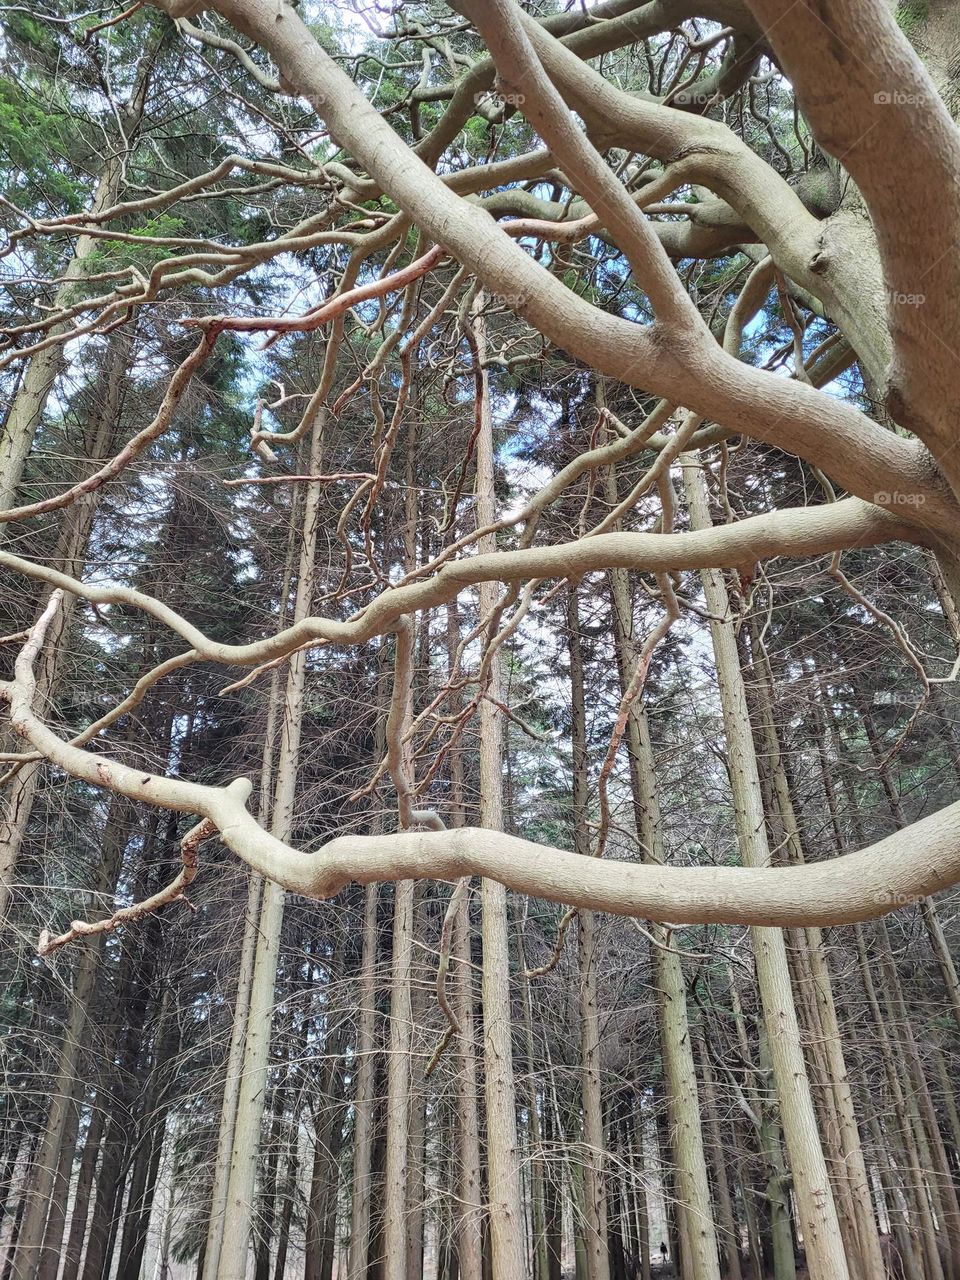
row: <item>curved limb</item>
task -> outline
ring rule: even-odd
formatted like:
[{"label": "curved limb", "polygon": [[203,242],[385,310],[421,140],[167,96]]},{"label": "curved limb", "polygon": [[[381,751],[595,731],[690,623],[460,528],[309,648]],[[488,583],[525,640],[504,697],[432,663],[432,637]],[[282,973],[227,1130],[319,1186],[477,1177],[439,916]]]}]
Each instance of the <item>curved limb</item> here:
[{"label": "curved limb", "polygon": [[[322,104],[325,123],[409,215],[494,291],[517,298],[515,310],[562,348],[606,374],[664,396],[712,420],[811,459],[853,493],[874,502],[907,475],[915,482],[938,483],[936,468],[924,450],[870,421],[856,410],[810,388],[745,366],[716,348],[710,333],[698,325],[673,326],[668,335],[661,327],[644,328],[601,312],[575,295],[501,231],[482,210],[463,201],[404,144],[353,83],[324,52],[290,6],[279,12],[265,0],[217,0],[215,9],[271,53],[293,90]],[[922,522],[947,515],[944,503],[929,502],[915,513]],[[665,255],[655,238],[654,254]],[[686,121],[697,119],[677,112]]]},{"label": "curved limb", "polygon": [[775,868],[675,867],[592,859],[487,829],[468,828],[335,838],[314,854],[298,850],[265,831],[245,807],[252,785],[244,778],[219,788],[148,773],[67,744],[37,719],[32,707],[35,682],[32,664],[57,603],[55,596],[16,661],[14,679],[0,688],[9,703],[15,731],[68,775],[150,805],[201,816],[204,836],[215,826],[221,841],[254,870],[290,890],[314,898],[331,898],[349,883],[427,878],[453,881],[472,875],[485,876],[531,896],[622,915],[681,923],[721,923],[811,927],[873,919],[960,881],[960,802],[865,849],[825,862]]},{"label": "curved limb", "polygon": [[144,611],[181,637],[202,660],[253,667],[312,643],[360,644],[393,629],[402,615],[448,603],[464,589],[484,581],[521,582],[536,578],[568,577],[611,568],[626,568],[654,573],[703,568],[731,568],[774,556],[815,556],[842,549],[870,546],[898,539],[924,544],[923,533],[901,522],[882,509],[854,498],[822,506],[772,512],[706,530],[671,533],[609,533],[551,546],[484,554],[446,563],[430,578],[386,589],[367,606],[348,620],[309,617],[264,639],[237,646],[214,641],[169,606],[134,588],[88,584],[47,566],[0,550],[0,565],[98,604],[120,604]]}]

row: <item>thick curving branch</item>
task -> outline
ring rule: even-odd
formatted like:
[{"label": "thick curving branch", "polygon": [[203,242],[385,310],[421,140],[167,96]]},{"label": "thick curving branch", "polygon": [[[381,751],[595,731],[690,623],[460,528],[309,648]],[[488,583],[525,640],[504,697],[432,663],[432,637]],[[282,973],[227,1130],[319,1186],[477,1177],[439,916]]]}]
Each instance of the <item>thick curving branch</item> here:
[{"label": "thick curving branch", "polygon": [[922,534],[877,506],[852,498],[822,506],[772,512],[710,529],[677,533],[606,533],[563,544],[483,554],[447,562],[431,577],[386,589],[361,611],[345,620],[309,616],[265,639],[237,645],[214,641],[165,603],[134,588],[88,584],[48,566],[0,550],[0,566],[46,583],[99,605],[119,604],[144,611],[186,641],[199,660],[253,667],[312,644],[358,645],[394,629],[402,615],[442,605],[456,598],[464,589],[490,580],[511,583],[554,577],[573,577],[614,568],[660,573],[686,569],[731,568],[776,556],[816,556],[842,549],[871,546],[895,540],[925,544]]},{"label": "thick curving branch", "polygon": [[880,298],[881,276],[877,245],[867,222],[828,229],[805,207],[799,190],[792,187],[725,124],[707,118],[693,117],[620,90],[521,12],[517,15],[547,70],[571,107],[582,115],[599,147],[615,145],[652,155],[668,166],[689,158],[701,172],[698,180],[721,199],[688,207],[690,217],[736,232],[738,223],[745,224],[790,278],[818,299],[853,344],[870,375],[880,378],[889,360],[890,343]]},{"label": "thick curving branch", "polygon": [[654,231],[629,194],[573,120],[560,95],[546,75],[520,23],[516,22],[517,8],[510,0],[460,0],[456,7],[473,21],[493,56],[502,83],[515,94],[529,123],[535,127],[578,190],[590,192],[590,203],[624,253],[636,283],[647,295],[659,321],[699,334],[707,327],[657,240]]},{"label": "thick curving branch", "polygon": [[409,216],[493,291],[511,299],[510,305],[557,345],[603,373],[660,395],[708,419],[809,459],[856,496],[875,502],[906,485],[926,487],[930,495],[910,509],[911,520],[955,537],[957,506],[924,448],[882,428],[857,410],[809,387],[749,367],[720,350],[705,327],[643,327],[602,312],[578,297],[508,237],[483,210],[464,202],[406,146],[350,79],[322,49],[292,7],[263,0],[218,0],[211,6],[273,56],[287,85],[316,104],[332,133]]},{"label": "thick curving branch", "polygon": [[[335,838],[313,855],[296,849],[266,832],[245,807],[252,785],[242,778],[222,788],[149,773],[66,743],[37,718],[32,705],[35,689],[33,662],[58,602],[55,595],[17,658],[13,681],[0,686],[0,693],[9,703],[14,731],[53,764],[75,778],[152,806],[197,815],[202,823],[190,835],[208,837],[215,827],[222,842],[258,873],[294,892],[313,898],[330,898],[350,883],[430,878],[452,882],[471,875],[485,876],[533,897],[617,914],[678,923],[715,923],[805,926],[847,923],[878,917],[960,881],[960,802],[863,850],[826,862],[779,868],[679,867],[597,860],[490,830],[471,828]],[[184,886],[178,881],[163,900],[173,900]]]},{"label": "thick curving branch", "polygon": [[[960,134],[924,65],[896,24],[893,7],[879,0],[835,0],[828,5],[772,0],[750,0],[750,7],[764,25],[821,147],[840,160],[857,184],[869,208],[883,268],[883,302],[893,345],[893,362],[888,374],[887,399],[893,417],[922,437],[944,460],[944,468],[960,485],[960,467],[954,450],[960,395],[957,359],[960,343],[957,299],[960,295],[960,192]],[[922,235],[917,224],[917,209],[923,209]]]}]

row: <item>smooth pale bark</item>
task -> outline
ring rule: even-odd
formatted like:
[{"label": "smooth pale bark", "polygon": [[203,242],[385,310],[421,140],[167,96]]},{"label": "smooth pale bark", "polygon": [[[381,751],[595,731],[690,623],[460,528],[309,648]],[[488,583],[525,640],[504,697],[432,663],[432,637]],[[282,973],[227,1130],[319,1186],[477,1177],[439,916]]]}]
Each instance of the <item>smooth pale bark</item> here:
[{"label": "smooth pale bark", "polygon": [[[822,1052],[825,1078],[835,1113],[840,1152],[836,1174],[846,1191],[859,1255],[859,1272],[868,1279],[882,1274],[883,1263],[868,1177],[847,1070],[832,981],[821,929],[812,927],[802,931],[813,1002],[812,1013],[816,1023],[815,1044]],[[795,865],[803,865],[806,861],[801,831],[784,762],[774,715],[773,677],[768,658],[755,623],[750,630],[765,768],[771,777],[774,803],[780,822],[788,860]]]},{"label": "smooth pale bark", "polygon": [[[492,1269],[496,1280],[524,1275],[525,1254],[513,1063],[509,959],[508,905],[506,888],[496,880],[483,879],[481,889],[483,1053],[487,1125],[487,1154]],[[503,735],[501,715],[493,700],[502,702],[500,662],[494,657],[489,670],[488,697],[481,702],[479,716],[479,826],[495,831],[503,830]],[[487,370],[480,370],[479,431],[476,444],[476,520],[481,527],[495,520],[495,465],[492,418]],[[499,596],[493,583],[481,583],[479,595],[480,617],[490,616]],[[482,363],[485,347],[482,318],[476,313],[472,319],[477,346],[477,357]],[[481,553],[495,551],[495,534],[481,539],[478,549]],[[475,306],[478,313],[483,304],[483,293],[478,293]]]},{"label": "smooth pale bark", "polygon": [[409,1165],[412,1020],[411,982],[412,976],[415,881],[405,879],[396,885],[394,898],[390,1017],[387,1068],[385,1207],[383,1234],[383,1280],[414,1280],[407,1275],[407,1228],[406,1217]]},{"label": "smooth pale bark", "polygon": [[[482,1200],[475,1001],[472,952],[473,930],[468,896],[454,922],[451,952],[454,968],[454,1008],[461,1029],[455,1040],[458,1067],[456,1079],[457,1174],[458,1202],[455,1213],[456,1255],[460,1280],[482,1280],[482,1250],[484,1215]],[[458,829],[466,824],[464,753],[458,744],[450,754],[451,799],[449,825]],[[447,607],[447,656],[450,675],[460,636],[459,614],[454,602]],[[451,701],[451,714],[456,715],[462,708],[462,699],[457,691]]]},{"label": "smooth pale bark", "polygon": [[[227,1203],[238,1107],[243,1074],[246,1038],[264,890],[263,878],[255,872],[249,876],[245,919],[240,951],[219,1125],[206,1239],[202,1252],[202,1266],[199,1280],[217,1280]],[[271,672],[261,763],[258,814],[263,823],[269,822],[273,795],[273,772],[278,720],[281,708],[281,684],[279,671]],[[292,529],[288,542],[280,595],[284,615],[289,596],[295,550],[295,540]]]},{"label": "smooth pale bark", "polygon": [[[914,431],[927,443],[956,488],[960,482],[955,451],[957,406],[960,392],[953,360],[943,357],[957,342],[958,265],[953,250],[960,232],[960,212],[955,199],[940,200],[940,192],[951,187],[960,163],[960,136],[921,59],[897,24],[894,9],[880,0],[835,0],[826,23],[811,7],[792,5],[786,0],[751,0],[750,8],[763,25],[820,145],[840,160],[867,202],[882,264],[886,319],[893,343],[893,355],[886,373],[885,406],[900,425]],[[915,210],[932,200],[921,236],[915,230]],[[903,157],[894,177],[888,161],[890,154]],[[904,300],[920,292],[920,304],[904,305]]]},{"label": "smooth pale bark", "polygon": [[364,896],[363,937],[358,993],[359,1014],[355,1058],[353,1175],[347,1280],[364,1280],[368,1255],[371,1200],[371,1182],[374,1110],[376,1007],[377,923],[379,891],[375,883],[366,887]]},{"label": "smooth pale bark", "polygon": [[[582,1158],[584,1229],[588,1280],[609,1280],[610,1270],[608,1251],[607,1211],[604,1175],[605,1143],[601,1081],[600,1026],[596,951],[597,943],[597,920],[592,910],[578,913],[578,942],[581,1098],[582,1102],[583,1146]],[[567,619],[571,688],[571,724],[574,850],[583,857],[592,856],[589,826],[589,779],[587,765],[586,704],[577,589],[572,585],[568,596]]]},{"label": "smooth pale bark", "polygon": [[[0,695],[9,700],[15,728],[34,748],[75,777],[157,807],[209,817],[224,844],[265,877],[306,896],[330,898],[351,881],[397,880],[414,877],[453,880],[476,874],[496,878],[500,884],[551,901],[645,918],[688,923],[719,922],[785,926],[848,923],[881,917],[895,909],[905,895],[932,894],[960,879],[960,802],[858,851],[800,868],[742,867],[657,867],[614,860],[585,860],[573,853],[484,828],[338,837],[311,854],[299,850],[263,829],[245,807],[251,785],[242,777],[222,788],[143,771],[104,754],[89,752],[64,741],[38,719],[32,707],[32,649],[28,644],[16,661],[17,679],[0,687]],[[42,625],[33,632],[39,643]]]},{"label": "smooth pale bark", "polygon": [[[779,930],[755,927],[752,932],[759,985],[769,1047],[811,1280],[848,1280],[849,1272],[842,1244],[838,1218],[819,1135],[801,1043],[783,934]],[[759,772],[726,585],[717,571],[703,571],[701,575],[708,610],[722,704],[728,766],[741,859],[747,866],[764,867],[770,862]],[[703,528],[712,523],[699,459],[682,454],[684,486],[692,526]]]},{"label": "smooth pale bark", "polygon": [[[237,970],[236,989],[232,1013],[231,1036],[227,1059],[216,1152],[206,1241],[203,1256],[202,1280],[216,1280],[223,1237],[223,1227],[228,1195],[228,1185],[242,1075],[247,1024],[263,889],[263,879],[253,872],[249,879],[244,928]],[[272,744],[272,735],[266,740]]]},{"label": "smooth pale bark", "polygon": [[795,557],[815,556],[839,549],[874,546],[895,540],[923,541],[916,531],[869,503],[851,498],[819,506],[770,512],[708,529],[661,534],[646,532],[605,533],[571,542],[505,551],[493,551],[447,562],[431,577],[382,590],[362,611],[345,620],[314,616],[279,631],[266,639],[238,645],[213,640],[163,602],[135,588],[84,582],[34,561],[0,550],[0,566],[99,604],[119,604],[141,610],[169,628],[207,661],[251,667],[289,654],[302,646],[319,641],[340,645],[358,645],[394,630],[402,617],[450,602],[474,585],[490,582],[522,583],[532,578],[579,577],[594,571],[618,568],[655,573],[708,568],[734,568],[788,552]]},{"label": "smooth pale bark", "polygon": [[[720,1280],[718,1245],[712,1212],[695,1065],[687,1009],[686,987],[679,954],[668,946],[654,946],[651,953],[657,984],[661,1045],[670,1106],[673,1155],[680,1201],[686,1211],[687,1259],[699,1280]],[[666,859],[654,753],[645,706],[637,697],[630,708],[626,728],[636,833],[646,862],[661,866]],[[621,569],[610,573],[614,636],[621,695],[625,694],[635,676],[636,660],[631,653],[635,624],[627,575]],[[614,506],[618,497],[614,470],[610,469],[606,481],[607,501]],[[661,941],[667,936],[660,930]]]},{"label": "smooth pale bark", "polygon": [[[620,244],[628,231],[645,250],[629,254],[638,285],[663,305],[664,325],[645,328],[586,305],[499,230],[486,213],[463,202],[400,140],[383,117],[319,45],[292,8],[277,9],[251,0],[218,0],[213,8],[273,55],[287,85],[320,106],[328,128],[399,206],[490,288],[517,299],[516,309],[557,345],[598,370],[664,396],[731,429],[743,430],[811,459],[853,492],[873,503],[922,477],[933,479],[937,469],[928,451],[884,430],[853,409],[808,386],[750,368],[720,350],[706,326],[681,298],[663,249],[636,210],[597,155],[578,150],[578,131],[516,29],[523,19],[519,9],[507,7],[510,26],[496,52],[502,76],[504,52],[522,57],[538,92],[528,94],[524,109],[567,169],[578,160],[577,180],[601,192],[607,216],[615,209],[623,225],[615,230]],[[910,518],[939,528],[945,539],[955,543],[955,500],[934,485]],[[492,41],[498,30],[484,21],[484,7],[469,7]],[[175,12],[184,0],[164,0],[159,6]],[[545,112],[545,99],[560,105]]]},{"label": "smooth pale bark", "polygon": [[703,1116],[713,1150],[713,1165],[716,1188],[717,1214],[722,1234],[721,1252],[726,1265],[724,1271],[727,1280],[742,1280],[740,1231],[734,1213],[727,1170],[728,1151],[722,1137],[713,1074],[705,1042],[701,1036],[697,1039],[702,1079]]},{"label": "smooth pale bark", "polygon": [[[264,1108],[276,977],[285,895],[283,887],[272,880],[264,886],[248,1014],[241,1082],[238,1099],[217,1280],[236,1280],[246,1274],[261,1123]],[[289,839],[293,826],[296,780],[306,680],[306,654],[300,653],[291,656],[286,684],[270,833],[279,840]],[[304,494],[294,620],[307,616],[312,598],[319,518],[320,486],[310,485]],[[310,473],[322,470],[324,415],[319,414],[314,421],[308,457]]]},{"label": "smooth pale bark", "polygon": [[[269,19],[255,10],[255,6],[247,5],[242,9],[238,6],[234,6],[239,14],[241,14],[241,18],[246,18],[247,22],[254,25],[259,18],[263,22],[273,22],[275,27],[283,27],[293,23],[293,16],[284,12],[280,12],[270,15]],[[348,97],[344,97],[344,101],[340,102],[337,96],[333,95],[335,100],[329,110],[340,112],[340,120],[349,115],[349,111],[355,103],[348,99]],[[381,132],[375,137],[371,135],[371,140],[370,144],[371,150],[376,146],[388,146],[383,141],[384,134]],[[483,224],[483,228],[481,228],[481,224],[474,218],[474,228],[475,229],[478,237],[482,229],[485,235],[490,233],[489,225]],[[439,208],[439,218],[442,222],[443,217],[452,211],[451,206],[447,205]],[[301,41],[306,50],[308,42],[302,32],[298,31],[294,31],[294,36],[296,36],[298,41]],[[424,174],[413,173],[411,176],[411,180],[416,180],[418,177],[425,178]],[[840,10],[841,18],[846,14],[849,9],[849,5],[845,8]],[[361,129],[365,127],[364,119],[357,118],[360,119],[360,127]],[[798,13],[791,16],[796,20],[800,18],[800,14]],[[425,191],[428,191],[428,197],[431,192],[431,188],[428,186]],[[823,37],[824,39],[822,31],[818,34],[821,41]],[[476,257],[480,252],[479,250],[475,250],[474,256]],[[561,312],[562,308],[558,306],[556,309],[558,313]],[[338,122],[337,135],[339,139],[339,122]],[[918,841],[921,836],[922,838],[923,833],[918,833]],[[292,82],[296,84],[296,77],[293,77]],[[773,384],[777,384],[777,379],[773,379]],[[349,142],[349,130],[346,135]],[[349,125],[349,120],[347,119],[345,124]],[[913,269],[913,261],[911,261],[911,269]],[[511,261],[517,261],[516,256]],[[556,294],[554,294],[554,301],[556,301]],[[265,36],[265,31],[260,34]],[[772,416],[777,416],[774,412]],[[599,324],[600,320],[595,322]],[[890,433],[891,435],[895,435],[895,433]],[[887,179],[883,179],[885,183]],[[782,379],[779,381],[787,381]],[[755,403],[753,408],[756,408]],[[413,197],[411,194],[411,201]],[[451,222],[453,219],[451,215]],[[573,304],[571,300],[571,307]],[[864,451],[868,453],[870,451]]]}]

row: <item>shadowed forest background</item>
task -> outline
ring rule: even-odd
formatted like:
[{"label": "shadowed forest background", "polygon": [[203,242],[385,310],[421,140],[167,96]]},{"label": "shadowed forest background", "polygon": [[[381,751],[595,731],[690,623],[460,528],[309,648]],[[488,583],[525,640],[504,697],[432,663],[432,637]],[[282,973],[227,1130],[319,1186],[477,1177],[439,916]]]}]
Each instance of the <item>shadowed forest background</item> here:
[{"label": "shadowed forest background", "polygon": [[[702,0],[381,4],[253,1],[81,6],[0,4],[0,422],[0,882],[0,1280],[882,1280],[960,1280],[960,992],[956,805],[960,797],[956,493],[956,225],[960,169],[954,134],[960,4],[838,3],[836,32],[808,6]],[[352,82],[394,136],[385,142],[344,86]],[[700,868],[700,878],[659,880],[661,867]],[[822,882],[812,869],[866,849]]]}]

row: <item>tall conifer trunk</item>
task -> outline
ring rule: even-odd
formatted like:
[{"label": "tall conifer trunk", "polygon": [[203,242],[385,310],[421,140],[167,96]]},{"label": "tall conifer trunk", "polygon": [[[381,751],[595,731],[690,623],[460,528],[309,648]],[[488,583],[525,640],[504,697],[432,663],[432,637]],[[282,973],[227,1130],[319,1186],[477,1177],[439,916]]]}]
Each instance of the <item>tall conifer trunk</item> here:
[{"label": "tall conifer trunk", "polygon": [[[513,1063],[509,957],[508,903],[506,889],[499,883],[484,878],[481,889],[483,966],[482,973],[483,1041],[486,1104],[491,1257],[495,1280],[524,1274],[525,1257]],[[481,702],[479,716],[479,766],[480,826],[502,831],[503,742],[502,721],[496,703],[502,701],[500,662],[495,656],[490,667],[488,697]],[[488,376],[482,365],[485,354],[484,324],[479,312],[483,304],[483,292],[477,294],[473,323],[481,369],[479,377],[479,428],[476,444],[476,520],[481,527],[493,522],[496,513],[494,440]],[[480,615],[484,619],[492,614],[499,594],[496,582],[481,583],[479,594]],[[487,535],[478,542],[479,553],[496,549],[495,535]]]},{"label": "tall conifer trunk", "polygon": [[[719,1280],[719,1253],[711,1205],[696,1074],[687,1009],[686,985],[678,953],[667,943],[665,930],[655,930],[661,945],[650,948],[657,986],[660,1036],[670,1109],[672,1145],[680,1202],[691,1225],[686,1252],[687,1264],[699,1280]],[[626,731],[635,828],[645,861],[661,865],[666,859],[653,746],[644,702],[637,697],[629,710]],[[614,639],[621,696],[630,688],[637,667],[633,654],[634,622],[628,576],[624,570],[610,571]],[[610,467],[606,479],[606,497],[612,507],[618,500],[615,469]]]},{"label": "tall conifer trunk", "polygon": [[[262,1117],[265,1101],[275,989],[285,894],[280,886],[271,881],[264,886],[249,1006],[243,1066],[238,1099],[217,1280],[236,1280],[246,1274]],[[290,657],[283,707],[280,742],[270,829],[279,839],[288,840],[293,830],[295,793],[306,682],[306,656],[301,650]],[[321,492],[318,485],[309,484],[303,498],[300,548],[293,618],[294,622],[308,615],[313,595]],[[312,425],[307,463],[309,475],[322,471],[324,414],[318,413]]]},{"label": "tall conifer trunk", "polygon": [[[812,1280],[850,1280],[837,1214],[822,1148],[802,1049],[783,933],[777,929],[753,927],[752,934],[772,1068],[779,1098],[808,1266]],[[720,572],[705,569],[701,574],[710,621],[723,713],[728,765],[741,858],[746,865],[760,867],[769,863],[761,785],[726,586]],[[712,522],[699,460],[687,454],[681,457],[691,527],[698,529],[711,528]]]},{"label": "tall conifer trunk", "polygon": [[[582,1158],[585,1238],[588,1280],[609,1280],[607,1213],[604,1179],[605,1142],[601,1078],[600,1026],[597,971],[597,919],[593,911],[579,911],[578,916],[578,948],[583,1154]],[[587,765],[586,702],[577,590],[573,585],[568,594],[567,621],[571,679],[573,804],[574,850],[584,858],[592,855],[589,827],[589,780]]]}]

